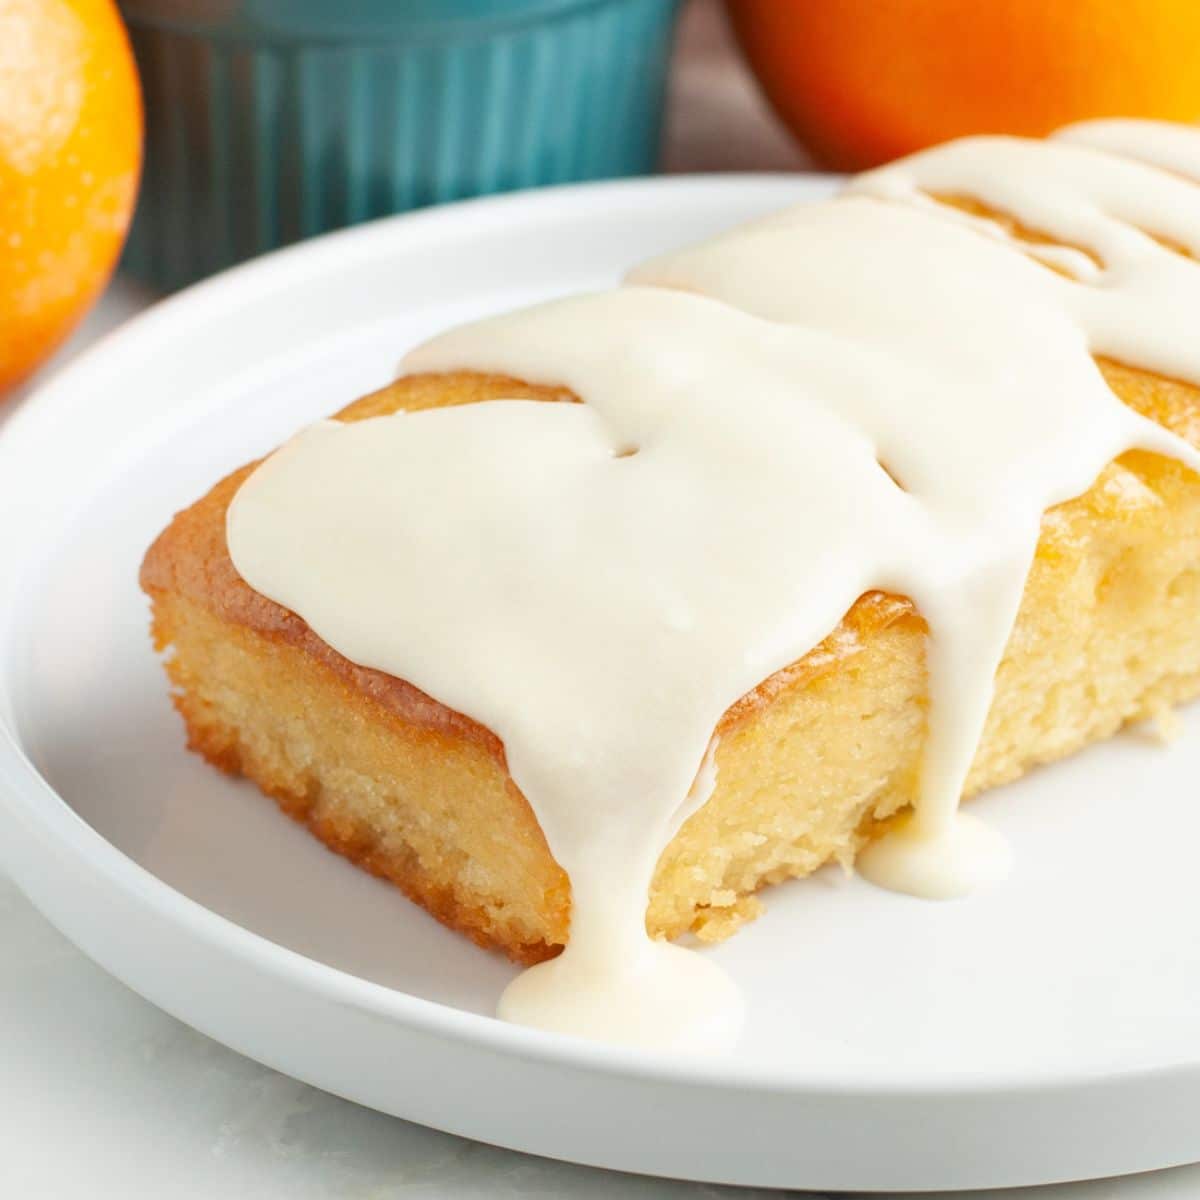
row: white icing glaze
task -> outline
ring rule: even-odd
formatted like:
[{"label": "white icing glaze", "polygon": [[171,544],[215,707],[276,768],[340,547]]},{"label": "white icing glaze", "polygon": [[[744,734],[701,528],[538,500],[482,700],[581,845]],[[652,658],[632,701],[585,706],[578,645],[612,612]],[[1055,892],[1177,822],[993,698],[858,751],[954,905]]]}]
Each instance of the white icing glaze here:
[{"label": "white icing glaze", "polygon": [[[740,1018],[737,991],[711,961],[644,936],[646,894],[660,851],[713,788],[712,732],[731,703],[820,642],[862,593],[876,587],[912,597],[929,624],[929,729],[913,819],[860,856],[860,868],[879,883],[924,895],[958,895],[1006,870],[1007,847],[956,811],[1047,507],[1083,492],[1109,460],[1135,446],[1200,464],[1185,443],[1125,408],[1104,384],[1092,353],[1200,382],[1200,267],[1140,232],[1146,229],[1200,254],[1200,191],[1175,175],[1083,146],[987,138],[952,144],[862,177],[836,202],[792,210],[640,267],[627,286],[480,322],[438,337],[406,358],[409,372],[473,368],[572,388],[585,405],[509,400],[342,424],[325,421],[301,433],[248,478],[229,509],[228,542],[236,567],[253,587],[295,611],[344,656],[401,677],[493,730],[572,887],[571,942],[562,957],[524,973],[504,995],[502,1016],[556,1030],[658,1045],[717,1048],[732,1044]],[[1065,244],[1064,277],[1037,263],[996,224],[932,203],[930,192],[972,197]]]},{"label": "white icing glaze", "polygon": [[1102,119],[1073,124],[1058,131],[1055,137],[1145,162],[1200,182],[1200,139],[1197,135],[1198,127],[1169,122],[1125,119]]},{"label": "white icing glaze", "polygon": [[1082,287],[1070,280],[1050,280],[1060,312],[1069,316],[1097,353],[1172,377],[1200,380],[1200,338],[1196,334],[1197,263],[1154,240],[1166,237],[1200,258],[1200,211],[1195,184],[1149,165],[1062,141],[1029,141],[1012,138],[973,138],[940,146],[855,179],[848,190],[885,199],[919,202],[930,193],[966,195],[1012,216],[1020,224],[1090,253],[1098,262]]}]

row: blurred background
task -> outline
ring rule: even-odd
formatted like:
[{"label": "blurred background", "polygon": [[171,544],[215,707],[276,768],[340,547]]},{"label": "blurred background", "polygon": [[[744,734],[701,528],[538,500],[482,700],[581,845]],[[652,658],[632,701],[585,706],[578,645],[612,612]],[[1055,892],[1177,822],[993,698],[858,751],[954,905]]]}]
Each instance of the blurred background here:
[{"label": "blurred background", "polygon": [[414,208],[512,189],[670,171],[795,168],[806,161],[753,82],[719,0],[443,0],[363,0],[337,5],[324,0],[245,0],[241,3],[165,0],[122,0],[140,70],[146,108],[146,163],[139,210],[124,260],[126,269],[167,289],[180,286],[246,257],[339,226]]},{"label": "blurred background", "polygon": [[122,274],[162,294],[260,253],[348,224],[438,203],[514,189],[664,171],[856,170],[966,132],[1004,132],[1038,136],[1072,120],[1111,114],[1200,121],[1200,5],[1194,0],[696,0],[0,0],[0,397],[36,370],[96,301],[120,256]]}]

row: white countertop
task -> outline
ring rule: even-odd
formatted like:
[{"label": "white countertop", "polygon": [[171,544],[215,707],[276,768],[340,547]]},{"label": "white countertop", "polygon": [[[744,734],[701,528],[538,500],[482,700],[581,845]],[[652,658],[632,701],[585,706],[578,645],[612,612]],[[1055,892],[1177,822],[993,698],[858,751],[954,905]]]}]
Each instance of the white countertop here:
[{"label": "white countertop", "polygon": [[[0,877],[0,1192],[4,1200],[223,1200],[250,1196],[257,1200],[457,1200],[475,1197],[754,1197],[763,1193],[639,1178],[535,1159],[420,1128],[337,1099],[246,1060],[160,1012],[99,970],[57,934],[6,880]],[[667,156],[669,170],[787,168],[802,165],[802,157],[768,119],[745,76],[730,66],[711,7],[689,11],[685,40],[689,47],[676,72]],[[1034,1200],[1178,1200],[1200,1194],[1200,1166],[1129,1179],[989,1195]],[[151,301],[149,293],[120,278],[57,361],[56,366]],[[0,429],[21,400],[0,411]]]}]

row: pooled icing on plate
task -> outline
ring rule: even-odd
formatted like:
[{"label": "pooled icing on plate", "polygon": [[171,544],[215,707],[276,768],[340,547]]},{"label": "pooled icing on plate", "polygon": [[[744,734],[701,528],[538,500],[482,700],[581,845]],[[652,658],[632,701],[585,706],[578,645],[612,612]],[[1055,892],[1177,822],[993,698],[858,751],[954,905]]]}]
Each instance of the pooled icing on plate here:
[{"label": "pooled icing on plate", "polygon": [[[1200,189],[1185,177],[1200,158],[1200,130],[1111,122],[1073,127],[1047,143],[988,137],[952,143],[860,177],[835,201],[792,209],[637,268],[623,286],[481,321],[435,338],[406,357],[406,371],[477,370],[570,388],[585,404],[506,400],[309,427],[276,452],[245,481],[228,512],[228,544],[235,567],[253,588],[297,613],[345,658],[401,677],[492,730],[572,887],[571,939],[562,956],[525,971],[503,995],[501,1016],[544,1028],[658,1047],[719,1049],[735,1042],[741,1019],[739,991],[711,959],[646,937],[646,894],[661,850],[713,790],[712,733],[732,703],[821,642],[863,592],[878,589],[911,597],[928,623],[929,728],[912,818],[862,852],[858,869],[882,885],[926,896],[957,896],[1005,874],[1009,850],[996,833],[957,810],[1047,508],[1085,492],[1108,461],[1135,447],[1200,465],[1188,444],[1120,403],[1098,371],[1093,354],[1199,383],[1200,258]],[[1016,221],[1017,231],[934,199],[967,197]],[[1048,236],[1057,246],[1030,245],[1021,229]]]}]

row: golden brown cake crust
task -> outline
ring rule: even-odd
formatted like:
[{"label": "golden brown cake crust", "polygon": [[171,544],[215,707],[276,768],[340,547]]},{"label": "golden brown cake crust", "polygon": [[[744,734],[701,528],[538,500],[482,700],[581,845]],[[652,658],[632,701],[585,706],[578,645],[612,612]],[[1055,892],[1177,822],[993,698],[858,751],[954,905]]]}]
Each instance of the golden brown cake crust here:
[{"label": "golden brown cake crust", "polygon": [[[236,573],[225,544],[225,509],[253,464],[232,474],[174,520],[145,556],[140,582],[153,601],[156,644],[176,651],[167,664],[192,748],[226,771],[248,775],[331,848],[397,885],[442,921],[524,963],[543,960],[565,942],[569,926],[570,884],[550,854],[534,816],[505,769],[503,745],[493,733],[399,678],[351,663],[316,636],[299,617],[252,590]],[[870,591],[819,646],[733,704],[719,724],[718,791],[664,851],[650,899],[647,927],[658,936],[722,937],[752,912],[753,892],[766,883],[809,873],[830,858],[849,864],[865,832],[910,800],[923,726],[923,622],[907,599]],[[997,680],[997,698],[967,791],[1000,783],[1200,689],[1200,632],[1178,614],[1200,602],[1200,483],[1177,463],[1133,452],[1107,469],[1089,492],[1048,513],[1017,627]],[[573,401],[568,391],[494,376],[458,373],[404,378],[342,410],[340,420],[507,397]],[[1200,445],[1200,391],[1112,363],[1100,366],[1126,404]],[[1130,625],[1142,631],[1127,646],[1121,640]]]},{"label": "golden brown cake crust", "polygon": [[[249,587],[237,572],[229,555],[225,535],[225,515],[235,493],[257,464],[251,463],[230,474],[194,505],[178,514],[147,551],[140,573],[140,585],[149,594],[172,592],[195,598],[226,621],[293,644],[323,663],[358,691],[371,697],[384,708],[419,727],[475,740],[504,762],[503,745],[488,728],[441,704],[403,679],[350,662],[312,632],[301,618]],[[395,413],[471,403],[506,397],[552,401],[576,401],[569,392],[497,376],[459,374],[408,376],[341,409],[335,419],[353,421]],[[790,686],[802,686],[820,672],[831,670],[861,639],[903,617],[916,616],[910,601],[875,591],[863,596],[847,615],[840,630],[799,661],[776,673],[734,704],[725,715],[718,731],[724,731]]]},{"label": "golden brown cake crust", "polygon": [[[444,749],[464,741],[488,756],[503,773],[510,796],[508,835],[518,832],[553,869],[541,889],[550,936],[533,938],[502,929],[482,906],[464,903],[454,888],[422,871],[413,856],[384,853],[361,825],[335,818],[313,807],[309,785],[289,786],[278,767],[250,765],[226,726],[211,721],[181,660],[169,660],[166,667],[174,685],[173,702],[186,724],[189,748],[226,773],[250,776],[289,815],[304,824],[332,850],[393,883],[442,922],[485,946],[498,946],[519,962],[534,963],[558,953],[569,922],[569,883],[553,860],[531,808],[508,776],[503,744],[488,728],[437,701],[403,679],[351,662],[318,637],[300,617],[252,589],[239,575],[229,555],[225,535],[226,511],[242,482],[258,464],[250,463],[227,476],[191,507],[179,513],[147,551],[140,573],[140,585],[154,601],[154,642],[161,652],[183,641],[182,628],[210,614],[222,627],[214,636],[229,638],[237,630],[291,650],[337,679],[337,704],[363,710],[363,719],[389,723],[394,735],[420,730]],[[802,688],[843,661],[875,633],[902,619],[923,629],[910,601],[873,591],[860,599],[835,632],[805,657],[771,676],[728,709],[718,730],[723,733],[772,702],[785,690]],[[406,377],[341,409],[336,419],[354,421],[393,413],[477,402],[502,397],[577,402],[570,392],[498,376],[456,373]]]},{"label": "golden brown cake crust", "polygon": [[[361,728],[372,728],[399,742],[414,737],[414,728],[309,652],[307,640],[272,639],[247,627],[232,625],[180,595],[159,594],[152,623],[156,648],[187,644],[193,655],[171,657],[165,666],[175,687],[172,699],[186,726],[188,747],[227,774],[250,777],[289,816],[304,825],[328,847],[364,869],[396,886],[434,917],[484,947],[503,946],[513,959],[530,964],[552,956],[558,947],[515,931],[481,905],[464,901],[464,893],[426,865],[419,854],[394,851],[367,822],[348,815],[340,805],[324,803],[309,774],[289,768],[291,764],[266,761],[226,720],[216,719],[210,703],[189,670],[199,639],[218,648],[207,663],[216,665],[216,673],[237,679],[244,694],[266,696],[300,707],[337,706],[342,717]],[[518,790],[509,780],[506,786],[511,811],[507,834],[537,861],[552,862],[540,828]],[[420,734],[424,751],[450,761],[485,752],[455,733],[425,728]],[[565,927],[570,901],[566,877],[551,870],[541,900]],[[281,674],[291,681],[292,690],[282,695],[276,690]]]},{"label": "golden brown cake crust", "polygon": [[[298,646],[389,711],[418,726],[475,740],[503,762],[503,746],[490,729],[443,705],[403,679],[350,662],[313,633],[300,617],[253,590],[238,574],[229,555],[225,537],[225,515],[234,494],[258,463],[250,463],[227,476],[191,507],[180,512],[151,546],[140,569],[140,584],[147,593],[175,592],[197,599],[223,619]],[[819,674],[833,669],[868,637],[902,618],[925,625],[909,599],[872,590],[858,600],[834,632],[805,656],[774,674],[730,707],[718,728],[719,734],[772,700],[784,689],[804,686]],[[395,413],[508,398],[576,401],[565,389],[534,385],[502,376],[452,373],[405,377],[350,404],[336,415],[338,420],[353,421]],[[1112,363],[1101,363],[1103,373],[1120,396],[1141,413],[1200,447],[1200,394],[1194,388]]]}]

